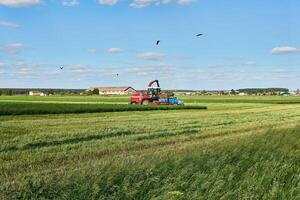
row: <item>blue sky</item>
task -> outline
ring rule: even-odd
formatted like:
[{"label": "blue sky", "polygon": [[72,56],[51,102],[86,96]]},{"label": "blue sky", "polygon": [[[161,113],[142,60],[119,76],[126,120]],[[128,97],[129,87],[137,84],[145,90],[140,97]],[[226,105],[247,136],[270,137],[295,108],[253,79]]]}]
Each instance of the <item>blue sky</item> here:
[{"label": "blue sky", "polygon": [[[235,89],[249,87],[286,87],[292,89],[300,88],[300,0],[255,0],[249,1],[229,0],[82,0],[0,0],[0,87],[11,87],[86,88],[90,86],[119,85],[130,85],[138,89],[144,89],[151,79],[159,79],[163,88],[174,89]],[[155,45],[156,40],[161,40],[160,46]],[[204,33],[202,37],[195,37],[199,33]],[[65,68],[60,71],[60,66]]]}]

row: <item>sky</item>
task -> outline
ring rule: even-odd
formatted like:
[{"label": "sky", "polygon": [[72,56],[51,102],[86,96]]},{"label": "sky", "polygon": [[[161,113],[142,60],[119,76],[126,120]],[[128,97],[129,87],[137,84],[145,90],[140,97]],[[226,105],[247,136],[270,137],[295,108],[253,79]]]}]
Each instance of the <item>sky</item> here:
[{"label": "sky", "polygon": [[[91,86],[132,86],[137,89],[145,89],[148,82],[155,79],[159,80],[163,89],[195,89],[200,90],[249,88],[258,87],[285,87],[293,90],[300,87],[300,0],[253,0],[249,1],[233,0],[50,0],[0,0],[0,88],[87,88]],[[161,41],[159,45],[155,45],[157,40]],[[204,34],[197,38],[198,33]]]}]

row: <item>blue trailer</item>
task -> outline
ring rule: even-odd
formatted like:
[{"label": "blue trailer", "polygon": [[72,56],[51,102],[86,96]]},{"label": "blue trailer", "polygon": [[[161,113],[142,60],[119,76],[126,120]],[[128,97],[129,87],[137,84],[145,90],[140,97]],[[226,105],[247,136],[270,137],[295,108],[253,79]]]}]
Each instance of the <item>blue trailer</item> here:
[{"label": "blue trailer", "polygon": [[182,100],[178,99],[175,97],[168,97],[170,98],[160,99],[159,98],[159,102],[162,104],[166,104],[177,105],[184,105],[184,102]]}]

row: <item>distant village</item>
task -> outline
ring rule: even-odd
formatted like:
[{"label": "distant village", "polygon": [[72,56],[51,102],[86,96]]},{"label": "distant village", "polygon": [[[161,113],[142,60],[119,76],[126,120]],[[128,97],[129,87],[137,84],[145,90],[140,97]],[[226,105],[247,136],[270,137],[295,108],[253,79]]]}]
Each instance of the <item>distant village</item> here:
[{"label": "distant village", "polygon": [[[13,88],[9,89],[9,88],[0,89],[0,96],[3,95],[9,96],[14,95],[45,96],[60,95],[104,95],[102,96],[109,95],[129,95],[135,92],[139,92],[142,90],[137,90],[130,86],[110,86],[106,87],[101,86],[97,87],[90,87],[87,89],[48,89],[42,88],[38,89],[18,88]],[[300,96],[300,88],[294,91],[290,91],[286,88],[247,88],[243,89],[234,90],[236,89],[226,90],[166,90],[164,91],[172,92],[176,95],[185,95],[190,96],[197,95],[220,96]]]},{"label": "distant village", "polygon": [[[285,88],[250,88],[246,89],[233,90],[235,89],[228,90],[169,90],[167,91],[172,92],[176,95],[212,95],[216,96],[229,95],[248,96],[246,95],[269,96],[275,96],[273,95],[282,96],[288,96],[292,95],[293,96],[300,95],[300,89],[299,89],[295,91],[289,91],[289,89]],[[126,87],[91,87],[85,91],[88,93],[103,95],[128,95],[132,93],[137,92],[133,87],[129,86],[124,86]]]},{"label": "distant village", "polygon": [[[135,92],[139,92],[142,90],[137,90],[130,86],[114,86],[104,87],[101,86],[97,87],[91,87],[87,89],[44,89],[46,88],[37,89],[19,88],[19,89],[15,88],[11,89],[0,89],[0,95],[18,95],[41,96],[64,95],[125,95],[129,95]],[[234,90],[236,89],[226,90],[165,90],[169,92],[173,92],[176,95],[185,95],[189,96],[196,95],[224,96],[300,96],[300,88],[294,91],[290,91],[286,88],[247,88],[243,89]]]}]

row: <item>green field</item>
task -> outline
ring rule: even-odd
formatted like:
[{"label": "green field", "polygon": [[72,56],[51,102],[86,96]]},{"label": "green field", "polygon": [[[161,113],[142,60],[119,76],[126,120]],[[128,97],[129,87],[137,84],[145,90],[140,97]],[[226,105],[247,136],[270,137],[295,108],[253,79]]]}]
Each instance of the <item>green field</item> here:
[{"label": "green field", "polygon": [[[208,110],[202,109],[164,110],[138,111],[114,110],[114,108],[128,108],[128,97],[57,97],[33,97],[14,96],[0,98],[0,199],[158,199],[300,199],[300,97],[213,97],[205,96],[181,97],[188,107],[207,106]],[[76,113],[79,108],[87,113]],[[68,114],[58,110],[69,110]],[[111,109],[102,112],[103,107]],[[19,109],[23,112],[16,113]]]},{"label": "green field", "polygon": [[25,115],[48,114],[57,114],[80,113],[89,113],[112,112],[137,111],[165,110],[194,110],[207,109],[206,106],[193,105],[185,106],[171,105],[173,106],[161,105],[153,105],[149,106],[139,105],[117,104],[97,104],[93,103],[89,104],[71,103],[60,103],[54,104],[56,103],[26,102],[0,102],[0,115]]}]

